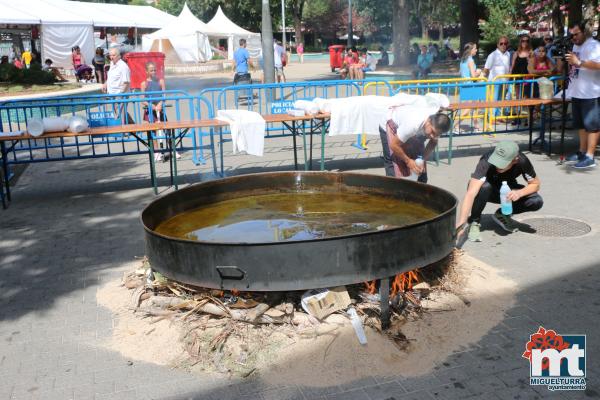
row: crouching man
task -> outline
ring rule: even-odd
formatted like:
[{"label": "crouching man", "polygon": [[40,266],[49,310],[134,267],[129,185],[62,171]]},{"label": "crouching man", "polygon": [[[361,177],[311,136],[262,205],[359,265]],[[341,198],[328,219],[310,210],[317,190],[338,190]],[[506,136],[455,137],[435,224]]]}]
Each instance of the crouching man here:
[{"label": "crouching man", "polygon": [[[540,186],[540,181],[529,159],[519,151],[518,145],[512,141],[501,141],[491,150],[481,157],[470,179],[457,222],[457,227],[461,228],[458,234],[457,243],[462,243],[465,239],[464,235],[468,234],[469,241],[480,242],[480,219],[487,202],[500,204],[500,190],[503,181],[506,181],[511,190],[507,196],[512,202],[513,214],[539,210],[543,205],[543,199],[538,193]],[[499,208],[492,216],[493,220],[503,229],[508,232],[513,232],[517,230],[516,225],[510,216],[503,215]],[[519,176],[523,177],[527,184],[523,185],[516,182]]]}]

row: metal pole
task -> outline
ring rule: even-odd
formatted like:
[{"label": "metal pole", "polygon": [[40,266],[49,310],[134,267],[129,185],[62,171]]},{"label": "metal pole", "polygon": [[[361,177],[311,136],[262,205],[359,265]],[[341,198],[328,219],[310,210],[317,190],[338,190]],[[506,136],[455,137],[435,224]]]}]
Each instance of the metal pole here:
[{"label": "metal pole", "polygon": [[282,45],[284,49],[285,52],[286,50],[286,35],[285,16],[285,0],[281,0],[282,20]]},{"label": "metal pole", "polygon": [[350,48],[352,47],[353,37],[353,33],[352,28],[353,30],[352,23],[352,0],[348,0],[348,30],[347,47]]}]

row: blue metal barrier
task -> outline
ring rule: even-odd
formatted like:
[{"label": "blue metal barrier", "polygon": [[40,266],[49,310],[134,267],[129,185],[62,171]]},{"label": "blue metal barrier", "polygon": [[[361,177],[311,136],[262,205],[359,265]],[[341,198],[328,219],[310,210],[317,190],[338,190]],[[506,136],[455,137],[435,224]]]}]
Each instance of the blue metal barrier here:
[{"label": "blue metal barrier", "polygon": [[[33,117],[80,115],[86,118],[92,113],[123,110],[121,117],[122,123],[144,123],[144,107],[148,101],[161,101],[170,106],[167,112],[168,118],[174,120],[212,118],[214,113],[211,105],[206,99],[187,95],[180,91],[166,91],[164,92],[137,92],[118,95],[105,95],[77,96],[74,100],[69,97],[50,98],[35,100],[19,100],[0,103],[0,130],[6,132],[25,131],[29,119]],[[84,158],[91,158],[137,154],[147,154],[150,150],[142,147],[136,135],[113,134],[109,135],[29,139],[12,143],[3,154],[8,164],[15,164]],[[175,132],[178,137],[177,150],[191,150],[195,161],[205,163],[202,151],[207,149],[212,152],[214,168],[216,169],[214,158],[214,145],[212,141],[204,146],[202,133],[193,128],[189,130]],[[153,132],[153,139],[166,139],[165,132]],[[148,113],[147,119],[152,122],[154,114]]]}]

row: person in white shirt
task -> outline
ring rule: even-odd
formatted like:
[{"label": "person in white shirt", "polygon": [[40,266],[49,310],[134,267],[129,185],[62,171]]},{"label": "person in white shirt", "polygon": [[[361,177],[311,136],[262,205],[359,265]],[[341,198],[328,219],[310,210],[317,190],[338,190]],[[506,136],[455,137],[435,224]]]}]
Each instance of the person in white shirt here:
[{"label": "person in white shirt", "polygon": [[[413,172],[417,174],[419,182],[427,183],[426,161],[435,148],[439,137],[450,129],[450,120],[447,115],[439,112],[431,114],[431,108],[427,108],[407,105],[392,108],[389,113],[385,128],[380,126],[379,130],[383,151],[384,168],[386,172],[386,176],[407,177]],[[421,167],[415,161],[420,155],[425,162]]]},{"label": "person in white shirt", "polygon": [[109,49],[110,67],[108,72],[106,81],[102,87],[102,92],[110,94],[119,94],[128,92],[130,83],[130,70],[128,66],[121,58],[120,52],[117,46]]},{"label": "person in white shirt", "polygon": [[[490,82],[494,80],[497,76],[509,74],[511,65],[510,54],[507,50],[508,49],[509,41],[506,36],[501,36],[498,40],[497,45],[497,49],[488,55],[483,72]],[[501,100],[504,92],[503,85],[494,85],[494,100]],[[500,112],[496,108],[493,113],[496,115]],[[504,80],[497,80],[494,82],[504,82]]]},{"label": "person in white shirt", "polygon": [[[127,64],[121,59],[120,50],[116,47],[109,48],[110,68],[107,74],[107,78],[105,82],[102,86],[102,92],[109,94],[117,94],[129,92],[130,78],[130,70]],[[125,105],[116,103],[112,105],[116,117],[121,118],[123,123],[132,123],[133,121],[129,115],[124,113]]]},{"label": "person in white shirt", "polygon": [[277,82],[286,82],[286,77],[285,79],[283,60],[286,56],[285,50],[282,45],[280,41],[276,41],[274,44],[274,65],[276,78]]},{"label": "person in white shirt", "polygon": [[572,98],[573,126],[579,129],[579,151],[568,157],[565,161],[574,163],[574,167],[579,169],[592,168],[596,166],[594,158],[595,150],[600,137],[600,43],[592,37],[590,30],[585,23],[578,22],[571,25],[570,31],[574,45],[572,51],[566,55],[566,60],[571,67],[570,76],[570,81],[566,94]]}]

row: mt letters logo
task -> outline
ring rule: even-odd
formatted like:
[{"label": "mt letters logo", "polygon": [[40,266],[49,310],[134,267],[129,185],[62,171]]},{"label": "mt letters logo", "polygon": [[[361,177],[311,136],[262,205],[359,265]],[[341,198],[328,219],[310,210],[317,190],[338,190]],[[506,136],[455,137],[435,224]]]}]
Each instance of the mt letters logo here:
[{"label": "mt letters logo", "polygon": [[542,385],[547,386],[549,390],[586,390],[586,335],[559,335],[553,330],[547,330],[540,326],[537,332],[530,335],[530,339],[522,356],[530,361],[530,385]]}]

